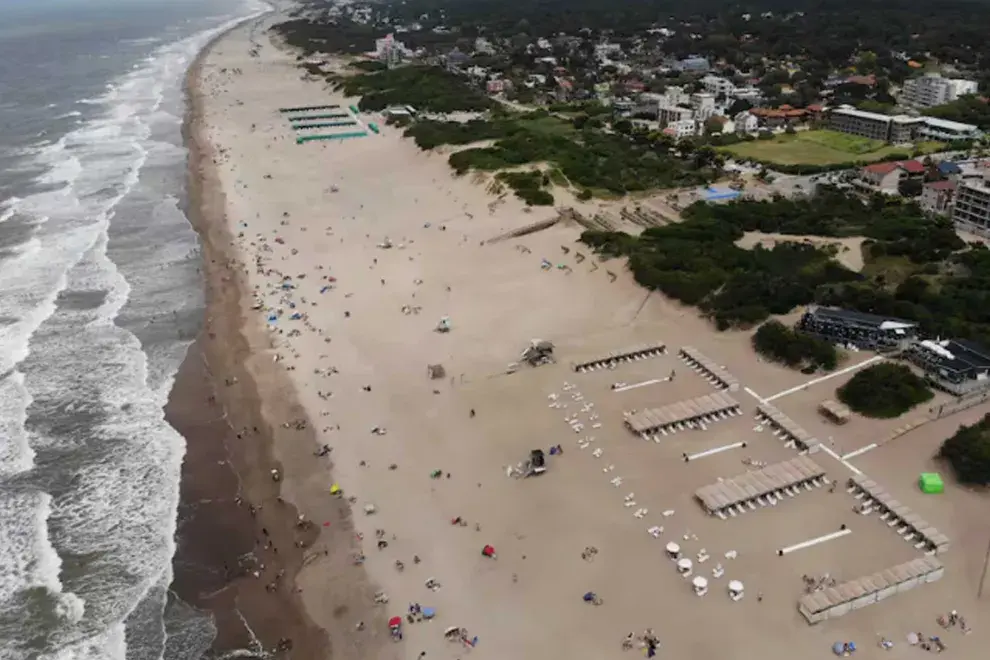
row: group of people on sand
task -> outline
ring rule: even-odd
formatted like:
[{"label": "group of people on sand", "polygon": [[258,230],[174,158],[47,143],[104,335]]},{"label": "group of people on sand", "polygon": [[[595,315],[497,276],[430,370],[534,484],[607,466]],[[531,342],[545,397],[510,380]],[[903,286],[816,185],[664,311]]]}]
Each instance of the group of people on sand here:
[{"label": "group of people on sand", "polygon": [[[652,628],[648,628],[639,638],[640,647],[645,650],[646,657],[650,658],[655,657],[659,646],[659,639]],[[633,650],[636,646],[637,638],[634,632],[630,632],[624,639],[622,645],[623,650]]]}]

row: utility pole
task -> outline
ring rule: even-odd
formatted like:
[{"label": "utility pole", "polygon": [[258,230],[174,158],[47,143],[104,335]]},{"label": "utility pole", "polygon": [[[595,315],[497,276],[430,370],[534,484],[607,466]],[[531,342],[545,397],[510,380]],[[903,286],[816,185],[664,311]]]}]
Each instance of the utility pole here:
[{"label": "utility pole", "polygon": [[981,577],[979,584],[977,597],[979,600],[982,596],[987,573],[988,565],[990,565],[990,541],[988,541],[987,549],[985,555]]}]

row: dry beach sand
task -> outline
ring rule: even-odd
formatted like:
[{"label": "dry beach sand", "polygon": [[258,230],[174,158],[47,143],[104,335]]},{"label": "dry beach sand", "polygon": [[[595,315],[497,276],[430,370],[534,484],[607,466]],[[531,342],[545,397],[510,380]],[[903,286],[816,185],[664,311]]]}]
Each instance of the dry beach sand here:
[{"label": "dry beach sand", "polygon": [[[935,632],[935,616],[959,608],[976,632],[943,634],[952,654],[969,659],[981,655],[987,606],[974,600],[989,529],[983,498],[960,490],[927,499],[912,485],[937,443],[959,423],[986,412],[986,406],[928,425],[857,459],[864,470],[953,539],[944,580],[813,628],[795,611],[803,573],[852,579],[919,556],[876,518],[855,516],[850,495],[820,490],[725,522],[705,515],[690,495],[699,487],[746,471],[743,458],[775,463],[795,456],[771,433],[754,429],[755,394],[735,392],[745,414],[700,431],[677,434],[654,445],[622,428],[623,413],[712,393],[712,387],[675,357],[678,347],[692,344],[726,367],[759,397],[800,387],[809,377],[763,363],[751,352],[747,333],[717,333],[693,312],[637,287],[619,263],[576,262],[578,228],[562,224],[524,237],[483,245],[485,240],[555,214],[546,208],[528,213],[512,198],[490,209],[493,198],[470,177],[453,178],[443,155],[425,154],[375,116],[383,134],[339,142],[298,144],[278,107],[352,103],[303,78],[292,54],[278,49],[263,30],[272,18],[230,32],[203,57],[191,89],[199,111],[193,137],[209,156],[201,165],[204,207],[201,220],[213,290],[207,340],[221,356],[210,364],[228,418],[259,410],[260,429],[229,440],[249,458],[234,462],[264,505],[260,515],[297,559],[273,559],[259,578],[244,577],[233,587],[285,614],[297,598],[307,614],[283,629],[270,617],[261,640],[270,647],[281,636],[294,637],[293,658],[517,658],[619,657],[624,635],[654,628],[668,657],[824,657],[835,640],[855,640],[867,656],[879,655],[878,634],[894,639],[897,658],[922,652],[902,642],[909,631]],[[670,354],[606,371],[575,375],[567,362],[657,340],[667,343]],[[727,572],[699,599],[662,553],[673,539],[692,557],[704,547],[713,558],[698,568],[705,575],[719,562]],[[815,406],[851,375],[852,370],[775,400],[775,404],[801,423],[816,423]],[[504,373],[533,337],[555,341],[559,364]],[[541,478],[508,479],[505,468],[526,458],[531,448],[564,447]],[[406,624],[402,643],[389,641],[386,621],[414,602],[437,609],[436,621]],[[840,454],[898,425],[855,419],[855,440],[839,441],[847,429],[832,428]],[[836,530],[844,523],[853,534],[779,559],[776,549]],[[739,441],[749,446],[687,464],[681,455]],[[462,626],[479,639],[475,648],[443,640],[447,626]],[[844,481],[852,473],[823,452],[815,457],[833,479]],[[674,369],[676,379],[618,393],[609,385],[665,378]],[[747,583],[747,598],[735,604],[725,596],[729,578]],[[271,593],[262,590],[284,562],[287,582]],[[563,417],[579,413],[586,427],[575,434]],[[430,380],[427,364],[443,363],[446,378]],[[294,532],[296,509],[314,527]],[[582,601],[588,590],[605,599],[599,608]],[[310,621],[328,632],[329,645],[308,627]],[[443,316],[450,317],[451,332],[433,331]],[[495,546],[497,560],[481,556],[484,544]],[[384,606],[372,602],[380,589],[392,600]],[[328,458],[313,455],[324,443],[334,449]],[[646,533],[653,524],[665,527],[658,540]],[[570,267],[541,269],[542,258]],[[569,408],[550,407],[552,393]],[[352,496],[352,523],[343,509]],[[587,450],[576,441],[595,435]],[[346,497],[330,495],[337,482]],[[856,353],[849,365],[871,357]]]}]

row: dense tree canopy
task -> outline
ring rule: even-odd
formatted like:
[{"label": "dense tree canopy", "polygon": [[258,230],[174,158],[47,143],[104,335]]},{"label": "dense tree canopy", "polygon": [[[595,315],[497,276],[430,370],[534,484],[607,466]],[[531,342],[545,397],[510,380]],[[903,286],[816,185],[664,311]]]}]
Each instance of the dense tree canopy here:
[{"label": "dense tree canopy", "polygon": [[379,111],[393,105],[411,105],[419,111],[446,113],[458,111],[478,111],[490,109],[495,103],[480,91],[467,83],[465,79],[438,67],[420,65],[360,74],[354,76],[333,78],[335,86],[349,96],[362,96],[358,106],[363,110]]},{"label": "dense tree canopy", "polygon": [[638,238],[619,232],[585,231],[580,239],[601,253],[629,257],[629,266],[637,282],[688,304],[698,306],[722,329],[736,326],[747,327],[764,320],[770,315],[788,313],[796,306],[813,302],[816,288],[825,284],[857,281],[859,276],[836,263],[829,252],[808,244],[783,242],[768,250],[759,246],[751,251],[734,245],[743,235],[742,230],[732,224],[700,214],[684,222],[645,230]]},{"label": "dense tree canopy", "polygon": [[925,110],[924,114],[943,119],[976,125],[983,130],[990,130],[990,105],[984,100],[976,96],[965,96],[950,103]]},{"label": "dense tree canopy", "polygon": [[838,365],[838,354],[834,345],[806,334],[798,332],[776,320],[770,320],[760,326],[753,336],[752,341],[755,350],[768,359],[792,368],[798,368],[810,372],[818,369],[832,370]]},{"label": "dense tree canopy", "polygon": [[[698,203],[683,211],[685,222],[660,228],[651,228],[638,237],[612,232],[584,232],[582,240],[602,253],[625,257],[638,283],[700,308],[722,328],[751,325],[811,302],[918,320],[926,333],[990,341],[990,272],[990,251],[980,245],[966,249],[947,220],[926,217],[916,205],[878,198],[869,205],[828,188],[811,199],[746,200],[720,205]],[[735,244],[747,231],[832,237],[867,236],[864,250],[868,268],[865,274],[849,271],[832,259],[833,250],[796,242],[781,243],[770,249],[745,250]]]},{"label": "dense tree canopy", "polygon": [[990,413],[981,420],[972,426],[961,425],[957,432],[943,443],[937,457],[949,461],[958,480],[962,483],[981,486],[990,486]]},{"label": "dense tree canopy", "polygon": [[932,399],[934,395],[921,378],[905,365],[888,362],[883,362],[868,367],[856,373],[851,380],[837,390],[838,399],[854,411],[865,416],[875,418],[893,418],[901,415],[918,405]]},{"label": "dense tree canopy", "polygon": [[703,184],[715,178],[712,162],[702,160],[682,161],[639,134],[627,136],[595,129],[588,120],[579,130],[571,123],[543,111],[524,114],[502,115],[486,120],[457,122],[417,121],[406,129],[405,136],[414,138],[420,148],[429,149],[445,144],[464,145],[489,140],[496,140],[491,146],[478,146],[454,152],[449,158],[450,165],[460,174],[472,170],[495,171],[531,163],[548,162],[554,164],[569,182],[584,189],[620,194],[636,191]]},{"label": "dense tree canopy", "polygon": [[[932,59],[978,72],[983,90],[990,80],[990,41],[984,37],[990,11],[988,3],[951,0],[935,3],[890,3],[883,0],[754,0],[731,4],[720,0],[699,0],[689,3],[666,0],[410,0],[387,3],[355,1],[369,10],[371,20],[351,21],[342,15],[321,15],[319,0],[310,0],[306,12],[274,28],[287,42],[309,54],[317,52],[364,53],[374,48],[374,41],[404,24],[421,27],[400,33],[406,46],[443,54],[455,47],[469,53],[478,35],[500,44],[498,56],[483,55],[478,63],[504,71],[516,67],[531,69],[535,55],[525,49],[538,36],[553,40],[552,54],[569,70],[590,69],[594,44],[602,38],[621,43],[626,50],[675,57],[701,53],[741,71],[752,72],[767,80],[760,83],[772,104],[783,102],[782,85],[791,88],[786,102],[801,106],[813,101],[822,82],[836,69],[848,68],[856,73],[877,75],[877,85],[837,88],[836,101],[890,103],[889,83],[900,84],[916,71],[905,62],[908,57],[923,62]],[[655,27],[670,27],[676,34],[662,37],[649,29]],[[576,45],[564,42],[577,34],[586,37]],[[532,94],[533,90],[517,87],[517,93]],[[658,90],[664,83],[650,84]],[[676,77],[671,84],[684,84]]]}]

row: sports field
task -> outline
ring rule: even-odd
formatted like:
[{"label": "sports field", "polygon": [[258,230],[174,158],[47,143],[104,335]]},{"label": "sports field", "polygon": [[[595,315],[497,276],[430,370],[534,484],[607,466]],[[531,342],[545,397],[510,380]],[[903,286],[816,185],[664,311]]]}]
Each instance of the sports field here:
[{"label": "sports field", "polygon": [[[812,130],[777,136],[771,140],[756,140],[719,148],[735,157],[785,165],[828,165],[850,162],[869,162],[879,160],[893,153],[906,152],[905,147],[891,145],[878,141],[829,130]],[[938,142],[925,142],[915,145],[927,153],[937,151],[945,145]]]}]

